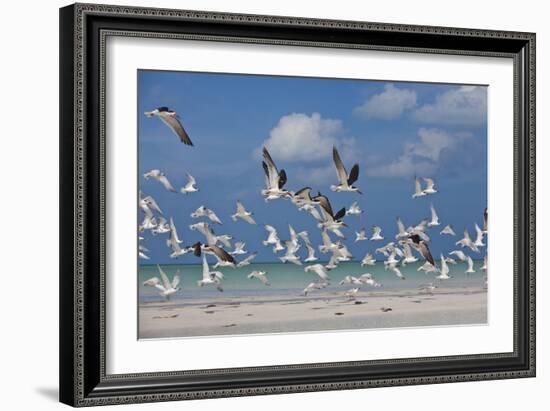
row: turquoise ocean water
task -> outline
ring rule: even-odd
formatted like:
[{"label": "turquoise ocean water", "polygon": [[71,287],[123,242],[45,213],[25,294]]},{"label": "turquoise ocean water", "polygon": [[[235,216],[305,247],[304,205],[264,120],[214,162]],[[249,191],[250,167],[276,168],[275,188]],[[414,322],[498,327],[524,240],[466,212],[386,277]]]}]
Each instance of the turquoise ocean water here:
[{"label": "turquoise ocean water", "polygon": [[[257,297],[273,295],[295,297],[311,282],[318,280],[318,275],[304,272],[304,266],[298,266],[293,264],[273,263],[254,263],[242,268],[222,268],[225,277],[223,283],[224,292],[222,294],[212,286],[198,287],[196,282],[202,278],[202,264],[160,265],[170,278],[179,270],[181,291],[170,297],[171,301],[202,299],[210,299],[214,301],[220,297],[238,297],[249,296]],[[379,262],[374,266],[361,267],[359,262],[344,262],[329,272],[330,284],[324,291],[342,292],[355,286],[347,284],[339,285],[340,281],[347,275],[359,276],[367,272],[371,273],[383,287],[377,288],[364,285],[360,289],[367,291],[389,291],[412,290],[416,289],[422,284],[433,282],[438,285],[440,280],[435,280],[433,273],[427,274],[417,270],[421,263],[410,264],[405,267],[399,267],[406,279],[402,280],[390,271],[385,271],[383,262]],[[453,265],[449,264],[451,279],[442,282],[441,287],[454,289],[469,288],[482,288],[485,284],[485,273],[481,269],[483,260],[475,260],[474,264],[475,274],[465,275],[466,263],[460,263]],[[143,282],[148,279],[159,275],[156,265],[140,265],[138,278],[139,302],[164,301],[155,288],[143,286]],[[255,270],[266,271],[272,286],[264,286],[258,279],[248,279],[246,275]],[[315,292],[309,295],[315,296]]]}]

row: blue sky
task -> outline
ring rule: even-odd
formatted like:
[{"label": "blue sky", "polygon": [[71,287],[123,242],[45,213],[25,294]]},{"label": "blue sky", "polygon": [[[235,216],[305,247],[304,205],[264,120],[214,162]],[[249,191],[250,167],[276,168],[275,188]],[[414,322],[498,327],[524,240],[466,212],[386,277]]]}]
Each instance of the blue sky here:
[{"label": "blue sky", "polygon": [[[346,242],[357,259],[385,243],[366,241],[355,243],[355,231],[376,224],[381,226],[386,240],[392,240],[396,232],[395,217],[400,216],[408,226],[429,216],[429,205],[432,201],[439,214],[442,226],[430,231],[433,256],[452,250],[457,239],[439,235],[440,229],[450,222],[460,236],[465,226],[474,235],[474,223],[482,224],[482,214],[487,201],[487,91],[485,86],[476,86],[399,82],[153,71],[138,71],[139,179],[140,189],[157,200],[165,215],[173,217],[181,239],[187,245],[203,239],[199,233],[189,230],[187,226],[200,220],[190,218],[190,214],[201,205],[213,209],[223,222],[222,226],[213,225],[216,234],[231,234],[237,240],[246,242],[248,251],[259,251],[257,261],[272,261],[276,258],[270,249],[260,244],[267,236],[262,224],[271,224],[277,228],[281,239],[288,239],[288,222],[298,231],[307,230],[316,246],[321,242],[315,220],[287,201],[279,200],[266,203],[260,194],[264,183],[260,150],[266,145],[279,169],[284,168],[288,176],[287,189],[296,191],[307,185],[328,196],[335,210],[357,201],[365,212],[361,217],[347,216]],[[348,171],[356,161],[361,167],[357,184],[364,194],[330,192],[329,186],[337,181],[331,153],[333,144],[338,148]],[[165,105],[178,113],[195,146],[186,146],[157,118],[147,118],[142,113]],[[199,259],[189,254],[172,261],[163,237],[146,232],[144,244],[149,248],[150,263],[198,263]],[[177,189],[185,184],[187,171],[196,178],[200,192],[187,195],[168,192],[156,181],[143,179],[142,175],[151,169],[161,169]],[[440,193],[415,200],[411,199],[415,175],[434,178]],[[241,200],[254,215],[258,225],[253,226],[241,221],[233,222],[229,216],[235,212],[235,200]]]}]

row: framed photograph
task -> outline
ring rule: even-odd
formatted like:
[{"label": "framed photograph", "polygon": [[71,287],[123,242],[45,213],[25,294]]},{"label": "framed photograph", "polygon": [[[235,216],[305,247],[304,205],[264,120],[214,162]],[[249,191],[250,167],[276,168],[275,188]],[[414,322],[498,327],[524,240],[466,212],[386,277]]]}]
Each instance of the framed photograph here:
[{"label": "framed photograph", "polygon": [[535,376],[535,34],[530,33],[81,4],[60,9],[60,147],[61,153],[60,398],[65,404],[84,406],[527,377]]}]

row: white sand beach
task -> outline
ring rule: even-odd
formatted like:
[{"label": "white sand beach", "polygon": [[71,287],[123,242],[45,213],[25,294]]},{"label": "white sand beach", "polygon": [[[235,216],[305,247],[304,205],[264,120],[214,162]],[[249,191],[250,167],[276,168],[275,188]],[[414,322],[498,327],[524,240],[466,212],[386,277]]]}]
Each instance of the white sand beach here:
[{"label": "white sand beach", "polygon": [[485,324],[487,320],[487,291],[482,288],[443,289],[439,288],[431,295],[413,290],[397,293],[389,291],[359,291],[355,300],[348,300],[342,293],[328,292],[314,294],[306,297],[302,296],[275,295],[256,297],[220,297],[214,300],[195,300],[185,303],[180,300],[173,302],[156,302],[142,303],[139,308],[139,339],[158,338],[293,332],[356,329],[475,324]]}]

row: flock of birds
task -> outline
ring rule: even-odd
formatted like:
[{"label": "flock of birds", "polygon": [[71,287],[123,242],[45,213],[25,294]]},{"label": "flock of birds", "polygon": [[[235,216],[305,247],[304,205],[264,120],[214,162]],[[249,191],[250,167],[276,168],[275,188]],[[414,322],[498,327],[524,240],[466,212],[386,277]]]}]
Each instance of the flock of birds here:
[{"label": "flock of birds", "polygon": [[[275,226],[265,224],[266,236],[262,246],[270,247],[281,262],[301,266],[305,263],[304,271],[315,275],[316,280],[309,283],[303,290],[303,295],[325,288],[330,284],[329,272],[343,262],[352,260],[353,256],[344,242],[345,216],[362,216],[363,210],[356,202],[335,212],[328,197],[318,192],[313,196],[311,187],[305,187],[295,192],[286,189],[287,175],[284,169],[278,169],[268,150],[264,146],[262,164],[265,177],[265,187],[260,191],[266,202],[279,199],[290,201],[298,210],[310,214],[316,221],[322,240],[317,249],[313,246],[307,231],[296,232],[290,223],[288,239],[282,241]],[[232,245],[233,236],[226,234],[216,234],[212,225],[222,226],[222,221],[214,211],[202,205],[191,214],[192,219],[203,219],[189,226],[190,230],[199,232],[205,239],[183,247],[172,217],[167,220],[155,199],[151,195],[145,196],[140,190],[139,205],[144,217],[138,228],[140,233],[148,230],[154,235],[165,234],[171,258],[177,258],[189,252],[202,259],[202,279],[197,282],[198,287],[211,286],[222,292],[224,275],[218,268],[240,268],[250,265],[258,252],[248,253],[245,242],[237,241]],[[439,282],[451,279],[449,264],[466,263],[466,274],[475,273],[473,258],[465,252],[479,254],[485,245],[484,240],[487,234],[487,208],[483,213],[483,225],[474,224],[476,235],[474,240],[466,227],[462,238],[454,243],[461,248],[440,255],[439,265],[430,252],[431,230],[442,225],[434,205],[430,204],[431,217],[423,219],[416,225],[406,226],[401,217],[396,218],[397,232],[389,242],[375,249],[375,253],[385,256],[383,263],[385,270],[392,271],[398,278],[406,280],[400,268],[418,261],[424,261],[418,270],[433,275]],[[347,192],[363,194],[355,185],[359,177],[359,164],[354,164],[348,173],[336,147],[333,147],[332,155],[338,183],[329,186],[333,193]],[[144,114],[148,117],[158,116],[186,145],[194,146],[176,113],[166,107],[160,107]],[[160,278],[154,277],[144,282],[145,286],[155,287],[166,300],[180,290],[180,272],[175,273],[171,281],[165,272],[158,266]],[[370,272],[354,275],[347,275],[339,285],[354,286],[343,294],[352,301],[362,287],[381,287]],[[415,177],[412,199],[434,195],[438,192],[433,179],[423,177],[424,187],[420,178]],[[366,241],[381,242],[385,240],[381,227],[373,224],[370,238],[365,229],[356,232],[355,242]],[[231,215],[231,220],[257,225],[252,213],[238,200],[235,213]],[[156,180],[167,190],[174,193],[178,192],[162,171],[154,169],[144,173],[144,178]],[[196,179],[187,173],[187,183],[178,190],[187,195],[199,191]],[[271,285],[266,271],[250,271],[247,277],[259,281],[266,286]],[[372,253],[368,252],[361,261],[361,267],[374,266],[379,263]],[[148,250],[142,243],[145,237],[139,236],[139,258],[148,259]],[[436,281],[420,285],[420,290],[431,294],[438,286]],[[449,224],[439,231],[439,235],[456,236],[453,226]],[[317,250],[328,257],[328,263],[322,264],[316,254]],[[215,257],[216,262],[211,269],[206,255]],[[307,251],[307,257],[303,258],[297,253],[303,246]],[[487,253],[481,271],[487,271]]]}]

